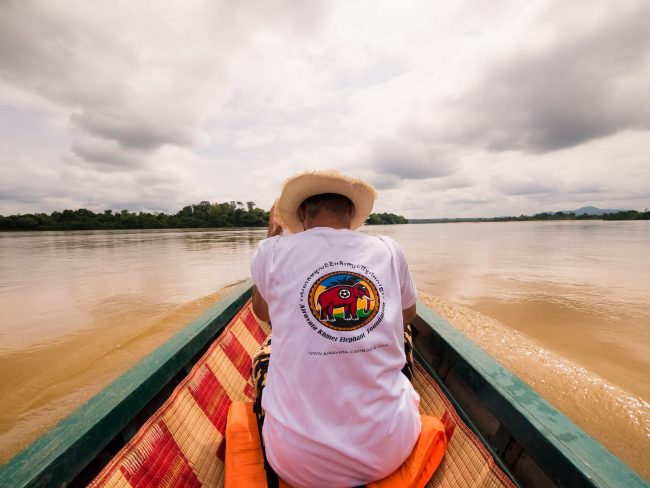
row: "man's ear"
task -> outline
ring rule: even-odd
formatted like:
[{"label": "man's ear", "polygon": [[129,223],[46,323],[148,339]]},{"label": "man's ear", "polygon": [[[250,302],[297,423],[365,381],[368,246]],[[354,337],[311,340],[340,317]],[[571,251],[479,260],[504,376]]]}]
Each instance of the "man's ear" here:
[{"label": "man's ear", "polygon": [[304,224],[305,218],[305,210],[304,205],[301,204],[298,210],[299,210],[299,215],[300,219]]}]

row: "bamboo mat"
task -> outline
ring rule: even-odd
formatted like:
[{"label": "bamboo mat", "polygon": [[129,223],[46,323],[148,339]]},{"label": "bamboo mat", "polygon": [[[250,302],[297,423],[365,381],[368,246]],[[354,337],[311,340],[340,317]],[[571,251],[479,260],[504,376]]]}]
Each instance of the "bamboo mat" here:
[{"label": "bamboo mat", "polygon": [[461,419],[447,397],[442,392],[437,384],[417,362],[415,366],[414,384],[421,398],[420,410],[423,413],[440,418],[445,428],[448,442],[447,449],[440,466],[426,487],[479,487],[484,488],[511,487],[515,486],[495,463],[493,457],[485,448],[482,443],[466,424]]},{"label": "bamboo mat", "polygon": [[[190,373],[178,386],[170,397],[92,482],[91,487],[149,488],[160,487],[222,487],[224,482],[225,425],[228,409],[233,400],[254,400],[254,389],[250,380],[251,358],[269,332],[268,326],[257,324],[249,301],[230,323],[204,356],[199,360]],[[440,417],[445,425],[448,438],[448,448],[440,467],[427,487],[514,487],[507,477],[496,465],[481,443],[461,419],[435,383],[420,366],[415,367],[415,385],[421,396],[421,409],[423,413]]]}]

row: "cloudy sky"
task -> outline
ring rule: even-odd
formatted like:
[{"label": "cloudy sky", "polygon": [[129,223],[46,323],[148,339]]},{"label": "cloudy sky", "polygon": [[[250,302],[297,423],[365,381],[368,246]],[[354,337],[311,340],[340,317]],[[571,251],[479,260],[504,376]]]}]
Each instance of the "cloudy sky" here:
[{"label": "cloudy sky", "polygon": [[650,3],[646,0],[527,0],[391,1],[259,0],[99,1],[1,0],[0,5],[0,214],[80,208],[173,211],[200,201],[252,200],[268,210],[285,178],[303,169],[332,168],[371,180],[380,191],[376,209],[416,217],[491,216],[577,208],[589,204],[607,208],[650,208]]}]

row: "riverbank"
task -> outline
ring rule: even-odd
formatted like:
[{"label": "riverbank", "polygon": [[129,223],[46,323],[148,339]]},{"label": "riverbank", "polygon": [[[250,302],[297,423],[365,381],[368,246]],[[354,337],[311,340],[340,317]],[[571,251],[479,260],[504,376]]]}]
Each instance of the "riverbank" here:
[{"label": "riverbank", "polygon": [[[60,212],[10,215],[6,216],[0,215],[0,232],[30,231],[109,230],[134,230],[235,229],[244,227],[265,229],[268,225],[269,212],[255,207],[255,202],[247,202],[246,206],[241,202],[216,203],[202,202],[184,208],[175,214],[120,211],[107,210],[98,214],[86,209],[66,210]],[[450,218],[408,219],[403,216],[390,213],[370,213],[365,225],[386,225],[403,224],[517,222],[542,221],[573,221],[596,220],[614,221],[633,220],[650,220],[650,211],[627,210],[610,213],[586,214],[579,215],[571,212],[540,213],[542,214],[483,218]]]}]

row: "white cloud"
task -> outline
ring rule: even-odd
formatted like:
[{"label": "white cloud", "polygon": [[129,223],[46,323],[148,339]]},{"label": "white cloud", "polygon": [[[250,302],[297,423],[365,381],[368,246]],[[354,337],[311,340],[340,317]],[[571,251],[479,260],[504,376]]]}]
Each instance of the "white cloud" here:
[{"label": "white cloud", "polygon": [[581,1],[570,4],[556,0],[529,2],[384,2],[264,1],[251,4],[229,1],[168,1],[149,4],[120,1],[107,4],[76,1],[60,4],[42,0],[0,3],[0,213],[59,210],[68,207],[174,210],[200,200],[253,200],[268,209],[285,177],[301,169],[334,167],[369,179],[381,190],[377,209],[416,217],[520,214],[550,209],[568,209],[588,203],[606,207],[647,208],[649,175],[645,156],[650,149],[650,75],[649,32],[643,23],[649,14],[647,1],[624,0],[613,12],[609,1]]}]

